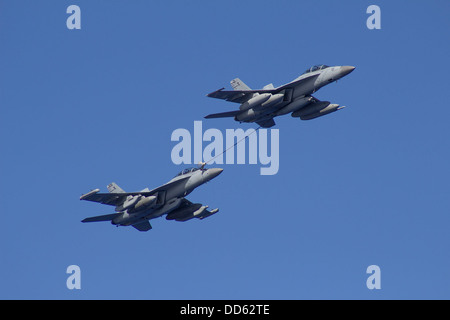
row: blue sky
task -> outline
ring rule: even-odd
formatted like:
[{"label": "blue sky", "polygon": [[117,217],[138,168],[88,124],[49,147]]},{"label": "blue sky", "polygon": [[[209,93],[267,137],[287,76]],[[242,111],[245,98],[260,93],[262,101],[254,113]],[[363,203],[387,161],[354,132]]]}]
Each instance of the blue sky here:
[{"label": "blue sky", "polygon": [[[450,299],[450,260],[449,245],[450,201],[448,75],[450,4],[446,1],[196,1],[0,1],[0,150],[0,189],[2,208],[2,231],[0,235],[0,299]],[[277,127],[280,131],[280,170],[275,176],[260,176],[259,165],[223,165],[224,171],[216,180],[195,190],[188,199],[220,208],[220,212],[211,218],[180,223],[158,219],[152,221],[153,229],[145,234],[130,228],[115,228],[108,223],[83,224],[79,221],[88,216],[111,213],[110,207],[78,200],[81,194],[114,181],[128,192],[162,185],[186,166],[173,165],[169,154],[176,143],[169,141],[173,130],[184,127],[192,132],[195,121],[210,113],[232,110],[233,104],[205,97],[207,93],[228,85],[230,80],[238,76],[252,88],[287,83],[313,64],[354,65],[357,69],[349,76],[316,92],[315,97],[348,106],[342,111],[311,121],[300,121],[289,116],[277,118]],[[253,128],[257,125],[235,123],[230,119],[203,120],[203,129]],[[81,268],[81,290],[66,289],[66,268],[73,263]],[[366,286],[366,267],[377,264],[381,269],[381,290],[370,290]],[[66,29],[67,7],[73,3],[81,7],[81,30]],[[373,3],[381,7],[381,30],[368,30],[366,8]]]}]

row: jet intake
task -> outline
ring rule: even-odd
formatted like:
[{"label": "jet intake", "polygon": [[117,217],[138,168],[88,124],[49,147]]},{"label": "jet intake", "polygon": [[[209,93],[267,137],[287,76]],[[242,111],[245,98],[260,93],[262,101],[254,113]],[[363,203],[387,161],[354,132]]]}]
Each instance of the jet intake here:
[{"label": "jet intake", "polygon": [[253,108],[246,110],[236,116],[235,119],[238,121],[250,121],[254,119],[258,114],[256,113],[255,112]]},{"label": "jet intake", "polygon": [[114,225],[119,225],[123,224],[130,218],[130,214],[126,213],[128,212],[122,212],[124,213],[120,213],[110,222]]},{"label": "jet intake", "polygon": [[310,97],[305,97],[298,99],[287,105],[281,109],[276,113],[277,116],[284,115],[288,113],[294,112],[304,107],[305,107],[313,101],[313,97],[309,96]]},{"label": "jet intake", "polygon": [[271,94],[267,93],[263,94],[261,94],[257,95],[250,99],[246,102],[242,104],[241,103],[240,110],[244,111],[261,104],[267,101],[271,96]]}]

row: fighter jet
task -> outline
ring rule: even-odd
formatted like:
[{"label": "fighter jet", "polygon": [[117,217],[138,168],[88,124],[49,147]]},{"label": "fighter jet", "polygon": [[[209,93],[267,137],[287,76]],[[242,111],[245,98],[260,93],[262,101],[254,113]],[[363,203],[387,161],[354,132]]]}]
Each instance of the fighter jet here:
[{"label": "fighter jet", "polygon": [[308,69],[299,77],[288,83],[276,88],[271,84],[265,86],[259,90],[252,90],[238,78],[231,81],[232,91],[227,91],[223,88],[209,94],[206,96],[241,104],[239,110],[208,115],[204,118],[215,118],[234,117],[235,120],[241,122],[255,122],[265,129],[275,125],[274,117],[284,115],[290,113],[292,117],[298,117],[302,120],[310,120],[339,110],[345,107],[333,104],[327,101],[321,101],[311,95],[327,84],[334,82],[352,72],[356,68],[352,66],[335,66],[331,67],[324,65],[317,65]]},{"label": "fighter jet", "polygon": [[166,220],[185,221],[195,218],[204,219],[218,212],[217,208],[209,211],[207,206],[197,203],[192,203],[184,197],[189,194],[196,188],[218,176],[224,170],[219,168],[204,169],[204,164],[199,168],[193,168],[185,169],[167,183],[155,189],[151,190],[147,188],[139,192],[134,192],[128,193],[123,190],[116,184],[112,183],[107,186],[109,193],[99,193],[100,189],[95,189],[88,193],[81,196],[79,200],[85,200],[113,206],[115,207],[115,213],[87,218],[81,221],[86,222],[111,221],[112,225],[121,226],[132,226],[140,231],[147,231],[153,228],[148,220],[160,217],[167,213]]}]

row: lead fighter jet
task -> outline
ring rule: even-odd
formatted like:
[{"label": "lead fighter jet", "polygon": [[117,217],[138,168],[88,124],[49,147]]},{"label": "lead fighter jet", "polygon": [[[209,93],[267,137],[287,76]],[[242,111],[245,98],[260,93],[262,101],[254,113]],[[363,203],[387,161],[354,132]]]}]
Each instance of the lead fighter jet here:
[{"label": "lead fighter jet", "polygon": [[286,84],[276,88],[272,84],[266,85],[262,90],[252,90],[238,78],[235,79],[230,82],[234,90],[228,92],[223,88],[207,95],[209,97],[221,99],[240,104],[239,110],[208,115],[204,118],[215,118],[234,117],[235,120],[241,122],[255,122],[266,129],[275,125],[273,118],[290,113],[292,117],[298,117],[302,120],[309,120],[334,112],[343,108],[336,104],[332,104],[327,101],[320,101],[311,95],[322,87],[339,79],[347,75],[356,68],[352,66],[335,66],[331,67],[324,65],[312,66],[300,76],[294,80]]},{"label": "lead fighter jet", "polygon": [[112,183],[107,186],[109,193],[99,193],[100,189],[95,189],[88,193],[81,196],[79,200],[86,200],[114,206],[116,213],[86,218],[81,222],[111,221],[112,224],[118,226],[132,226],[140,231],[149,231],[152,227],[148,220],[167,214],[166,220],[186,221],[194,218],[203,219],[217,213],[219,209],[207,210],[208,206],[205,206],[199,203],[193,203],[183,197],[190,193],[199,186],[217,177],[224,170],[219,168],[204,169],[204,164],[199,168],[195,168],[185,169],[167,183],[155,189],[151,190],[147,188],[139,192],[134,192],[128,193],[124,191],[116,184]]}]

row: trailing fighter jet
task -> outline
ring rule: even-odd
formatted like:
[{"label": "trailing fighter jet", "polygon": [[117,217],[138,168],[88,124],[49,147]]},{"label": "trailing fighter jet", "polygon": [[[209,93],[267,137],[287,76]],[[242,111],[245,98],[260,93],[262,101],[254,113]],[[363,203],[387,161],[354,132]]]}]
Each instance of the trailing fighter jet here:
[{"label": "trailing fighter jet", "polygon": [[86,218],[81,222],[111,221],[112,224],[118,226],[132,226],[140,231],[149,231],[152,227],[148,220],[167,214],[166,220],[186,221],[193,218],[204,219],[218,212],[217,208],[209,211],[207,206],[197,203],[193,203],[183,197],[190,193],[199,186],[217,177],[224,170],[219,168],[204,169],[204,164],[199,168],[193,168],[185,169],[167,183],[155,189],[151,190],[147,188],[139,192],[134,192],[128,193],[123,190],[116,184],[112,183],[107,186],[109,193],[99,193],[100,189],[95,189],[88,193],[81,196],[79,200],[86,200],[114,206],[116,213]]},{"label": "trailing fighter jet", "polygon": [[356,68],[352,66],[335,66],[331,67],[324,65],[318,65],[310,68],[297,78],[286,84],[276,88],[271,84],[265,86],[260,90],[252,90],[238,78],[235,79],[230,82],[234,90],[228,92],[223,88],[211,93],[206,96],[241,104],[239,110],[208,115],[204,118],[215,118],[234,117],[235,120],[241,122],[255,122],[266,129],[275,125],[273,118],[290,113],[292,117],[298,117],[302,120],[309,120],[334,112],[343,108],[336,104],[332,104],[327,101],[320,101],[311,95],[322,87],[339,79],[347,75]]}]

